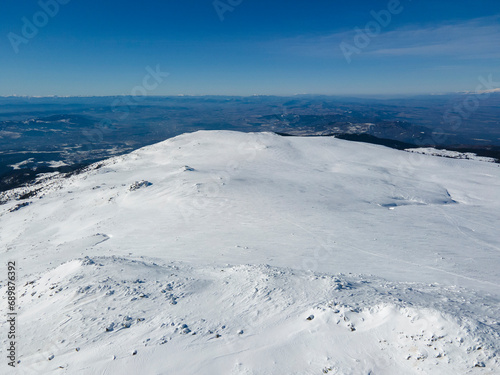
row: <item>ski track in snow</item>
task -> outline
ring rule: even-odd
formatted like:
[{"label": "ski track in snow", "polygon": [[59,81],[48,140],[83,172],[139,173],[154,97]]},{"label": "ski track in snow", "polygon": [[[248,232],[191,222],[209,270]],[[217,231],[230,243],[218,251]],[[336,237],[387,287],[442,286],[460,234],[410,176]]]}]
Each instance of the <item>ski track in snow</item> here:
[{"label": "ski track in snow", "polygon": [[[18,265],[18,298],[19,364],[14,373],[25,374],[408,374],[500,374],[500,273],[500,242],[496,231],[500,209],[500,169],[496,164],[470,160],[451,160],[422,154],[420,163],[409,163],[410,153],[330,138],[285,138],[273,134],[214,131],[187,134],[96,164],[71,177],[47,176],[37,185],[0,194],[0,234],[2,263],[14,259]],[[5,280],[0,280],[1,303],[7,307]],[[6,338],[3,334],[0,354],[5,358]],[[6,332],[6,321],[0,321],[0,332]]]}]

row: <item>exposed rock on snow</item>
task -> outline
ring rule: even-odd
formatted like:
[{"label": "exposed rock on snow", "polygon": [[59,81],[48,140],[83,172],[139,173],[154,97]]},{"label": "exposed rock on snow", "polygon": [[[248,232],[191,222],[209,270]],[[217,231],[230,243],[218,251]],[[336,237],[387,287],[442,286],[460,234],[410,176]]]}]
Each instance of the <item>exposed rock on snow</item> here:
[{"label": "exposed rock on snow", "polygon": [[[479,322],[475,316],[478,309],[461,307],[465,299],[471,304],[480,303],[480,296],[463,289],[448,289],[418,284],[391,283],[375,277],[367,279],[359,275],[330,275],[255,265],[216,267],[192,267],[178,262],[161,265],[156,262],[114,257],[97,257],[71,261],[39,276],[20,290],[20,303],[23,308],[19,318],[27,332],[31,332],[39,339],[30,345],[31,350],[21,358],[24,367],[40,373],[48,372],[51,367],[43,359],[48,358],[74,372],[84,368],[94,373],[115,354],[118,361],[117,370],[132,373],[142,365],[132,360],[127,353],[138,354],[136,344],[142,343],[141,355],[150,357],[148,363],[168,373],[177,371],[183,359],[196,355],[197,361],[190,362],[194,373],[226,373],[237,360],[254,365],[262,372],[273,371],[272,360],[288,374],[299,368],[310,368],[312,362],[318,373],[326,367],[342,372],[361,373],[371,370],[394,374],[411,373],[417,365],[424,373],[443,370],[461,372],[473,367],[498,368],[498,332]],[[176,306],[170,305],[166,289],[180,300]],[[151,295],[149,299],[129,299],[144,293]],[[220,345],[210,344],[213,338],[223,340]],[[493,313],[482,307],[483,318]],[[350,284],[351,288],[338,288],[338,284]],[[105,293],[111,289],[116,292],[111,296]],[[57,332],[42,328],[57,327]],[[311,312],[306,320],[302,316]],[[112,345],[119,340],[119,347]]]},{"label": "exposed rock on snow", "polygon": [[148,181],[142,180],[141,181],[137,181],[131,185],[129,189],[130,191],[134,191],[144,187],[147,187],[152,185],[152,183]]}]

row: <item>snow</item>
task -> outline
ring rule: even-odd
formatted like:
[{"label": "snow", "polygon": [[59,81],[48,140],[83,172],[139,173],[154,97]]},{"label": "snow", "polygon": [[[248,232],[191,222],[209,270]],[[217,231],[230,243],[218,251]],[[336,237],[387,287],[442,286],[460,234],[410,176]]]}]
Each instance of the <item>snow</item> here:
[{"label": "snow", "polygon": [[494,158],[489,157],[485,157],[479,156],[474,153],[470,152],[462,152],[431,148],[433,147],[422,147],[420,148],[415,148],[405,149],[405,151],[410,152],[430,155],[437,156],[459,159],[467,159],[480,161],[487,162],[497,162]]},{"label": "snow", "polygon": [[[214,131],[186,134],[97,164],[72,177],[49,176],[26,201],[32,204],[17,208],[19,190],[3,194],[4,205],[0,206],[1,261],[15,260],[19,265],[19,373],[116,374],[429,374],[499,373],[500,327],[500,242],[497,231],[500,209],[500,169],[498,164],[441,158],[326,137],[281,137],[275,134]],[[6,306],[5,281],[1,281],[2,305]],[[5,333],[6,321],[1,321],[0,330]],[[4,335],[1,350],[7,348]]]},{"label": "snow", "polygon": [[63,161],[51,161],[47,163],[51,168],[57,168],[69,165]]},{"label": "snow", "polygon": [[34,158],[29,158],[29,159],[22,161],[12,165],[7,165],[10,167],[14,169],[14,170],[18,170],[21,169],[22,166],[32,163],[34,160]]}]

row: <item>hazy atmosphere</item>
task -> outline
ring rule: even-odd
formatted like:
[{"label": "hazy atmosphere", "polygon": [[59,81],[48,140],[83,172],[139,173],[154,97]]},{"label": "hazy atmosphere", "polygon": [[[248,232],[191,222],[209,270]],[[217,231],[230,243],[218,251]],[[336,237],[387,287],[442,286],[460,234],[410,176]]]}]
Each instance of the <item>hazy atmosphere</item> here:
[{"label": "hazy atmosphere", "polygon": [[324,94],[353,95],[436,93],[475,90],[480,76],[499,75],[500,5],[494,0],[460,1],[413,1],[409,0],[373,1],[264,1],[260,0],[114,1],[77,0],[51,1],[27,1],[5,0],[1,6],[0,25],[2,60],[0,95],[141,95],[133,88],[142,83],[148,66],[170,74],[167,80],[147,93],[157,95],[269,95]]}]

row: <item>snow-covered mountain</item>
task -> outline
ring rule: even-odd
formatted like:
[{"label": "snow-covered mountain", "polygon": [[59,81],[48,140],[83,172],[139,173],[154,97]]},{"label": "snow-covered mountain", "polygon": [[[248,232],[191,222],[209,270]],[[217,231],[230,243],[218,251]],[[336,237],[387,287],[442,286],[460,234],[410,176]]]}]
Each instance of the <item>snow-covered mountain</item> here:
[{"label": "snow-covered mountain", "polygon": [[[85,172],[66,177],[52,175],[31,188],[9,191],[0,197],[1,264],[14,260],[18,266],[18,361],[14,373],[3,360],[1,373],[38,374],[408,374],[500,374],[500,239],[497,232],[500,216],[500,168],[498,164],[433,157],[326,137],[283,137],[270,133],[247,133],[214,131],[186,134],[91,166]],[[8,324],[4,318],[0,323],[2,359],[6,357]],[[1,280],[2,312],[7,305],[5,277]]]},{"label": "snow-covered mountain", "polygon": [[431,147],[421,147],[417,148],[413,148],[405,149],[405,151],[429,155],[445,157],[457,159],[462,159],[475,160],[494,163],[497,162],[495,158],[489,157],[479,156],[472,152],[462,152],[454,151],[443,149],[438,149]]}]

